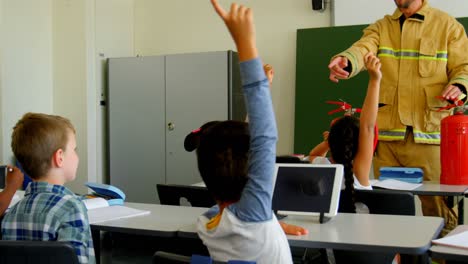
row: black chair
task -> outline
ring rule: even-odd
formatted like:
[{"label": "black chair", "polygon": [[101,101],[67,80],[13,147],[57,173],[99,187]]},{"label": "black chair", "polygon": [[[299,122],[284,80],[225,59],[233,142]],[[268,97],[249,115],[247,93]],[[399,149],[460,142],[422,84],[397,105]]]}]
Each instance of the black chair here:
[{"label": "black chair", "polygon": [[[287,155],[283,155],[281,156],[276,156],[276,163],[304,163],[301,159],[299,157]],[[308,161],[305,163],[309,163]]]},{"label": "black chair", "polygon": [[369,214],[376,214],[399,215],[416,215],[416,210],[414,200],[414,195],[409,192],[403,191],[385,190],[375,189],[371,191],[369,190],[355,190],[355,196],[356,202],[360,202],[366,205],[369,209]]},{"label": "black chair", "polygon": [[156,264],[186,264],[191,262],[191,257],[177,254],[169,253],[170,252],[157,251],[153,256],[153,263]]},{"label": "black chair", "polygon": [[161,204],[168,205],[180,205],[180,199],[183,198],[187,199],[193,207],[211,207],[216,204],[215,200],[211,195],[206,187],[192,186],[169,184],[157,184],[157,190],[159,198]]},{"label": "black chair", "polygon": [[[415,215],[415,209],[414,196],[411,192],[388,190],[383,190],[376,189],[372,190],[355,190],[355,200],[364,204],[368,207],[370,214],[405,215]],[[392,263],[395,254],[391,254],[370,252],[360,252],[341,250],[334,250],[335,260],[337,264],[348,263],[357,263],[368,264],[377,263],[388,264]]]},{"label": "black chair", "polygon": [[49,241],[0,241],[0,263],[13,264],[47,264],[56,263],[79,264],[78,259],[73,247],[68,243]]},{"label": "black chair", "polygon": [[[207,263],[218,264],[227,264],[231,262],[225,262],[221,261],[211,260],[211,258],[203,256],[197,256],[193,255],[192,257],[181,255],[165,252],[161,251],[157,251],[153,256],[153,264],[186,264],[190,263],[197,264],[203,264]],[[242,261],[238,261],[235,263],[245,263]],[[244,262],[247,263],[253,263],[251,262]]]}]

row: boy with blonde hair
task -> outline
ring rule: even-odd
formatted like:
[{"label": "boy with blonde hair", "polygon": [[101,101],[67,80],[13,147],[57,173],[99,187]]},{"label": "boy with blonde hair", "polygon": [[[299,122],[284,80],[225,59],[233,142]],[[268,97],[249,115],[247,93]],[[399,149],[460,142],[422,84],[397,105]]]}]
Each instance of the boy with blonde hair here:
[{"label": "boy with blonde hair", "polygon": [[8,211],[2,223],[2,230],[3,240],[22,240],[55,241],[69,242],[74,248],[80,263],[95,263],[94,251],[91,233],[85,206],[77,196],[63,185],[75,179],[79,159],[76,150],[75,129],[68,119],[58,116],[35,113],[26,113],[17,123],[13,131],[11,144],[13,152],[25,171],[34,180],[28,186],[25,192],[25,197]]}]

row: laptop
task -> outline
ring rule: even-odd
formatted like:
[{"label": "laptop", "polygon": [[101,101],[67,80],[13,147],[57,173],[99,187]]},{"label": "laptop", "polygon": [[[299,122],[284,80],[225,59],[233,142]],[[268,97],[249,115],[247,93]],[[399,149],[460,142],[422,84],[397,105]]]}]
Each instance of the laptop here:
[{"label": "laptop", "polygon": [[320,213],[329,218],[334,217],[337,213],[343,177],[343,166],[339,164],[276,164],[276,168],[275,173],[276,179],[273,196],[272,205],[274,211],[284,215],[320,215]]}]

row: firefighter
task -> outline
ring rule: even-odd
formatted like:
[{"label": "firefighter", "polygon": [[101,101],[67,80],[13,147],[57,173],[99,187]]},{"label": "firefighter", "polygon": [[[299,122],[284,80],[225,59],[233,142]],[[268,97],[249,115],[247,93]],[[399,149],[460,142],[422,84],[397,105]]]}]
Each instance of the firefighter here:
[{"label": "firefighter", "polygon": [[[333,57],[329,65],[331,81],[337,82],[357,75],[364,67],[364,55],[370,52],[377,53],[381,61],[383,77],[381,83],[378,118],[379,130],[379,142],[374,159],[374,174],[378,177],[380,167],[385,166],[418,167],[423,169],[425,181],[440,181],[440,120],[450,114],[450,110],[437,111],[449,103],[444,100],[437,99],[436,96],[441,96],[447,100],[465,99],[468,85],[468,40],[463,26],[452,17],[442,11],[431,7],[427,0],[394,0],[397,7],[392,15],[388,15],[366,28],[362,37],[349,48]],[[420,196],[423,214],[427,216],[441,216],[446,220],[442,235],[446,234],[457,225],[457,216],[454,210],[447,205],[446,197],[434,196]]]}]

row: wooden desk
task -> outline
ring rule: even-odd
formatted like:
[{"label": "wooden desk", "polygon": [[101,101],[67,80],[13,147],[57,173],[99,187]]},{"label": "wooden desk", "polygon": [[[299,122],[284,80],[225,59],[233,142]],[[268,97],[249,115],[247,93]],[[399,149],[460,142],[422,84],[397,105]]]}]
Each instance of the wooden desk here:
[{"label": "wooden desk", "polygon": [[[430,249],[430,253],[433,258],[449,260],[456,261],[464,262],[468,262],[468,249],[460,249],[452,247],[437,245],[433,245]],[[460,225],[449,233],[447,236],[453,235],[464,231],[468,231],[468,225]]]}]

